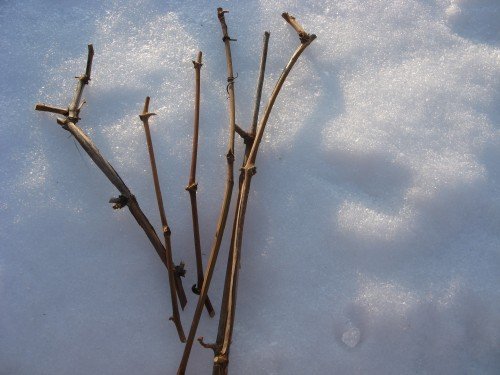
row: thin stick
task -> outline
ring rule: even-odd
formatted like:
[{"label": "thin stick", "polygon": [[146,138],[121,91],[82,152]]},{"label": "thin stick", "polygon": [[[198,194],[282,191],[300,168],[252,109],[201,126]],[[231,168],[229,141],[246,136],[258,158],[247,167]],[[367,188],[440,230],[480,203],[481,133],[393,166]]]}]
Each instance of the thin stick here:
[{"label": "thin stick", "polygon": [[[270,33],[266,31],[263,36],[263,49],[261,55],[259,75],[256,93],[254,104],[254,109],[251,128],[250,134],[254,137],[256,132],[260,107],[263,86],[265,73],[265,69],[267,60],[267,56]],[[245,149],[245,161],[248,156],[250,149],[247,153]],[[252,148],[251,147],[246,148]]]},{"label": "thin stick", "polygon": [[224,15],[226,12],[222,8],[218,8],[217,11],[223,34],[223,39],[225,46],[228,81],[227,89],[229,96],[229,135],[228,150],[226,155],[227,163],[227,173],[225,191],[214,240],[205,272],[204,281],[195,311],[192,323],[177,374],[184,374],[186,369],[192,347],[203,308],[213,274],[227,219],[234,182],[234,149],[235,127],[235,110],[234,79],[230,43],[233,39],[229,37]]},{"label": "thin stick", "polygon": [[[256,91],[252,121],[250,132],[244,134],[248,134],[249,138],[243,138],[245,142],[245,149],[242,167],[245,166],[246,161],[249,155],[255,135],[258,119],[266,66],[268,46],[270,33],[266,31],[263,37],[263,46],[261,56],[258,81]],[[232,230],[230,250],[228,256],[227,267],[220,313],[216,343],[211,345],[212,349],[216,348],[216,354],[217,352],[217,348],[221,348],[223,342],[228,311],[227,307],[227,303],[229,296],[231,269],[233,255],[236,226],[236,220],[234,220]],[[240,171],[238,196],[235,211],[235,218],[237,214],[240,201],[240,194],[244,179],[244,169],[241,167]]]},{"label": "thin stick", "polygon": [[[112,166],[101,154],[91,139],[76,124],[79,120],[78,115],[81,108],[81,99],[84,86],[90,81],[90,77],[93,54],[93,46],[89,45],[86,71],[83,76],[77,77],[78,81],[72,101],[68,108],[68,114],[64,119],[58,118],[57,123],[72,134],[92,160],[108,179],[120,192],[120,197],[111,199],[109,203],[114,203],[113,208],[118,209],[127,206],[135,219],[139,225],[144,231],[163,263],[168,268],[165,248],[158,237],[153,227],[146,216],[141,209],[135,197],[127,186]],[[38,104],[35,109],[44,105]]]},{"label": "thin stick", "polygon": [[180,318],[177,300],[178,293],[176,293],[175,273],[174,263],[172,258],[171,239],[171,231],[169,227],[165,213],[161,190],[157,170],[154,151],[149,126],[149,117],[156,115],[157,114],[149,112],[150,97],[148,96],[145,100],[143,111],[139,116],[143,124],[145,132],[152,173],[157,201],[161,221],[165,247],[171,299],[173,315],[171,319],[174,323],[177,329],[180,340],[184,343],[185,337]]},{"label": "thin stick", "polygon": [[[204,281],[202,258],[197,205],[197,198],[196,194],[197,190],[196,175],[197,154],[198,144],[199,123],[200,107],[200,72],[202,65],[202,52],[200,51],[197,57],[197,61],[193,61],[193,65],[195,70],[195,99],[194,122],[194,126],[192,152],[190,175],[188,185],[185,189],[189,192],[190,198],[192,215],[197,271],[197,284],[193,285],[192,289],[194,293],[199,295]],[[205,301],[205,306],[210,317],[214,316],[215,312],[208,296]]]},{"label": "thin stick", "polygon": [[44,104],[36,104],[35,109],[35,110],[40,111],[49,112],[59,114],[64,116],[68,116],[68,109],[66,108],[62,108],[49,106]]},{"label": "thin stick", "polygon": [[[220,350],[214,357],[213,374],[227,374],[228,370],[229,354],[234,324],[237,293],[237,288],[241,255],[242,239],[245,215],[247,206],[252,176],[256,173],[255,163],[257,154],[270,113],[277,97],[288,75],[299,57],[307,47],[316,37],[314,34],[309,35],[300,27],[299,37],[301,42],[300,46],[296,50],[285,67],[272,93],[265,110],[257,132],[247,161],[244,167],[244,179],[241,191],[239,197],[239,203],[236,218],[236,229],[233,247],[233,255],[231,264],[229,290],[227,306],[222,306],[221,309],[227,308],[227,316],[224,334],[224,338]],[[296,30],[299,25],[295,19],[284,12],[283,16]],[[293,24],[288,20],[293,19]]]}]

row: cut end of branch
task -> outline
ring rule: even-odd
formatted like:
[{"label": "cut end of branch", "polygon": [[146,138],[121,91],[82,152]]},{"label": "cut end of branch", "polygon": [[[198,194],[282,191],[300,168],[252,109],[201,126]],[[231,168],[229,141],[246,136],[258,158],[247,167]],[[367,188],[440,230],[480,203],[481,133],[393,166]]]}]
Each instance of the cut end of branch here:
[{"label": "cut end of branch", "polygon": [[217,10],[218,16],[220,20],[221,16],[223,19],[225,13],[229,13],[229,11],[228,10],[224,10],[222,7],[218,7]]},{"label": "cut end of branch", "polygon": [[149,112],[149,108],[150,98],[148,95],[145,100],[144,108],[143,109],[143,113],[141,114],[147,114],[145,113]]},{"label": "cut end of branch", "polygon": [[282,15],[286,22],[290,24],[295,30],[298,34],[300,41],[304,44],[308,44],[312,42],[316,37],[316,35],[312,34],[308,34],[296,19],[295,17],[291,15],[286,12],[285,11]]},{"label": "cut end of branch", "polygon": [[94,49],[92,44],[89,44],[88,47],[88,51],[87,64],[85,74],[85,82],[88,83],[88,82],[91,78],[91,71],[94,54]]},{"label": "cut end of branch", "polygon": [[225,21],[225,17],[224,14],[230,12],[222,8],[218,7],[220,8],[217,8],[218,18],[221,24],[223,35],[223,39],[222,37],[223,42],[232,41],[236,41],[236,39],[233,39],[229,37],[228,32],[227,25]]},{"label": "cut end of branch", "polygon": [[203,64],[202,63],[202,51],[199,51],[197,56],[197,60],[195,61],[194,59],[192,62],[194,66],[195,69],[199,69],[201,68]]}]

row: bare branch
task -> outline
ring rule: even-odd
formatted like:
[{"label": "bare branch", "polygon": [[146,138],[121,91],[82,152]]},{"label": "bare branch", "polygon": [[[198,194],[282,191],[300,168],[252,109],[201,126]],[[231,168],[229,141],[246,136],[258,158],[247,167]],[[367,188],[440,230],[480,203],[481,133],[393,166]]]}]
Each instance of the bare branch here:
[{"label": "bare branch", "polygon": [[[254,138],[256,131],[257,125],[263,87],[267,57],[268,48],[270,33],[266,31],[263,36],[263,46],[260,63],[259,75],[254,104],[254,110],[251,127],[250,133]],[[248,156],[245,150],[245,156]]]},{"label": "bare branch", "polygon": [[[199,295],[204,281],[201,247],[197,202],[197,198],[196,194],[197,190],[196,175],[197,154],[198,144],[199,125],[200,105],[200,89],[201,87],[200,72],[202,65],[202,52],[200,51],[197,56],[197,60],[192,62],[195,70],[195,99],[194,122],[194,127],[192,151],[191,165],[189,181],[186,189],[189,193],[190,197],[192,215],[196,262],[197,270],[197,284],[193,285],[192,290],[194,293]],[[214,316],[215,312],[208,296],[205,301],[205,306],[211,318]]]},{"label": "bare branch", "polygon": [[35,110],[40,111],[49,112],[59,114],[64,116],[68,116],[68,109],[56,107],[54,107],[39,103],[40,104],[36,104],[35,109]]},{"label": "bare branch", "polygon": [[[264,79],[270,33],[265,31],[263,39],[263,45],[260,64],[260,69],[256,91],[253,115],[250,134],[239,129],[249,137],[247,142],[245,138],[245,149],[242,168],[240,170],[238,195],[235,210],[235,219],[237,214],[240,203],[241,195],[240,196],[245,174],[244,166],[251,150],[253,141],[255,137],[256,128],[258,120],[259,111],[263,85]],[[234,253],[234,245],[236,229],[236,220],[233,221],[231,240],[224,285],[223,294],[216,341],[216,346],[220,351],[223,341],[227,322],[228,310],[228,303],[232,273],[231,275],[231,270]],[[219,353],[215,351],[215,356]]]},{"label": "bare branch", "polygon": [[228,150],[226,155],[227,163],[227,173],[225,190],[214,240],[205,272],[203,285],[200,294],[190,330],[178,370],[177,374],[184,374],[192,347],[203,308],[208,292],[223,236],[228,214],[234,182],[234,149],[235,127],[235,110],[234,79],[230,43],[233,39],[229,37],[224,15],[226,12],[222,8],[218,8],[217,11],[223,34],[223,41],[225,46],[228,81],[229,107],[229,135]]},{"label": "bare branch", "polygon": [[180,340],[184,343],[185,337],[180,318],[177,301],[177,297],[183,293],[182,286],[176,281],[175,277],[176,269],[173,262],[171,244],[171,231],[169,227],[165,213],[161,190],[157,170],[154,151],[149,126],[149,118],[155,115],[155,113],[150,113],[149,110],[150,97],[148,96],[145,100],[143,111],[139,116],[143,124],[145,132],[147,145],[150,161],[154,185],[164,238],[169,283],[173,315],[171,319],[174,323],[177,329]]},{"label": "bare branch", "polygon": [[[252,176],[256,174],[255,162],[258,151],[268,119],[276,99],[287,77],[297,60],[308,45],[315,39],[315,35],[309,35],[304,31],[292,16],[288,16],[294,21],[290,24],[296,29],[299,28],[300,32],[304,32],[300,45],[293,54],[277,82],[269,100],[260,123],[256,136],[249,155],[244,167],[244,178],[241,190],[239,196],[239,202],[235,219],[235,225],[236,229],[233,243],[231,264],[229,277],[227,278],[229,291],[226,306],[221,306],[221,311],[227,308],[227,315],[221,349],[214,358],[213,374],[227,374],[229,358],[229,352],[231,343],[234,324],[237,294],[237,287],[239,274],[243,231],[246,209],[247,206]],[[307,40],[303,41],[304,35],[307,35]]]},{"label": "bare branch", "polygon": [[[108,179],[120,192],[120,198],[113,199],[114,207],[119,208],[127,206],[139,225],[144,231],[163,263],[168,268],[165,248],[158,237],[153,227],[148,219],[141,209],[135,197],[127,186],[112,166],[101,154],[91,139],[75,124],[78,120],[78,114],[73,111],[73,115],[68,109],[68,113],[64,119],[57,119],[57,121],[63,128],[71,133],[89,156]],[[84,87],[90,79],[90,75],[93,56],[93,47],[89,44],[89,52],[87,62],[86,72],[84,76],[78,78],[78,81],[73,99],[68,108],[73,108],[78,111],[81,106],[81,97]],[[45,106],[51,108],[57,108],[55,107]]]},{"label": "bare branch", "polygon": [[293,27],[298,34],[299,38],[302,44],[303,43],[311,42],[317,37],[313,34],[311,35],[307,33],[296,19],[296,18],[289,14],[285,12],[283,14],[282,12],[282,17]]}]

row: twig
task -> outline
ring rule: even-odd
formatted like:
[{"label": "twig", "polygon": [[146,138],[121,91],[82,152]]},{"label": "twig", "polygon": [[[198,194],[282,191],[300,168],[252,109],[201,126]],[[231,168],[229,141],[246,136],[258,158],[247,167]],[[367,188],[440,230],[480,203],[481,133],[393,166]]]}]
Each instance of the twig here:
[{"label": "twig", "polygon": [[[250,152],[255,134],[258,120],[261,98],[264,79],[270,33],[266,31],[263,37],[263,46],[261,56],[258,81],[256,91],[252,121],[249,133],[242,131],[249,136],[248,141],[244,137],[245,143],[245,149],[242,168],[240,170],[238,195],[235,210],[235,218],[237,214],[240,201],[240,194],[244,179],[244,167]],[[236,226],[236,219],[233,223],[231,239],[224,285],[223,296],[221,306],[216,343],[212,347],[221,349],[223,342],[228,311],[227,306],[227,302],[229,297],[229,293],[231,278],[231,270],[233,255]],[[214,349],[215,355],[219,352]]]},{"label": "twig", "polygon": [[[270,33],[266,31],[263,36],[263,49],[261,55],[260,68],[255,100],[254,103],[254,109],[251,128],[250,134],[255,137],[256,130],[257,126],[260,107],[263,86],[265,73],[265,69],[267,60],[267,56]],[[245,162],[250,150],[251,146],[247,147],[249,151],[245,150]]]},{"label": "twig", "polygon": [[228,150],[226,155],[227,163],[227,173],[225,191],[214,240],[205,272],[204,281],[195,311],[192,323],[177,374],[184,374],[192,347],[203,308],[208,292],[219,251],[227,219],[231,198],[234,182],[234,149],[235,127],[235,108],[234,81],[230,42],[235,40],[229,37],[224,15],[226,12],[222,8],[218,8],[217,11],[223,34],[223,41],[225,46],[228,81],[229,107],[229,135]]},{"label": "twig", "polygon": [[227,317],[225,327],[223,340],[220,351],[214,356],[213,374],[227,374],[229,358],[229,354],[234,324],[237,293],[237,289],[241,252],[243,229],[246,209],[249,195],[251,179],[256,172],[255,162],[257,154],[270,113],[277,97],[289,73],[299,57],[307,47],[316,37],[314,34],[307,34],[294,17],[290,16],[286,13],[283,13],[283,17],[298,32],[301,43],[294,53],[285,67],[270,97],[262,118],[249,155],[244,167],[244,179],[239,196],[239,203],[235,223],[236,229],[232,252],[233,252],[229,281],[229,288],[227,306],[222,306],[221,310],[227,308]]},{"label": "twig", "polygon": [[150,161],[154,185],[164,238],[168,274],[173,315],[171,319],[174,323],[177,329],[180,340],[184,343],[185,337],[180,318],[178,305],[176,296],[180,295],[179,290],[183,286],[175,282],[175,271],[176,271],[172,257],[171,240],[171,231],[169,227],[165,213],[161,190],[157,170],[154,151],[149,126],[149,117],[156,115],[157,114],[149,112],[150,97],[148,96],[145,100],[143,111],[139,116],[143,124],[145,132],[147,145]]},{"label": "twig", "polygon": [[56,107],[49,106],[44,104],[36,104],[35,109],[35,110],[40,111],[49,112],[59,114],[64,116],[68,116],[68,109]]},{"label": "twig", "polygon": [[[68,108],[68,113],[63,120],[58,117],[57,121],[63,128],[71,133],[94,162],[109,180],[120,192],[120,197],[114,200],[114,208],[120,208],[127,206],[139,225],[144,231],[163,263],[168,268],[165,249],[148,219],[141,209],[135,197],[115,170],[101,154],[93,142],[76,124],[78,120],[78,112],[81,107],[80,102],[84,86],[90,81],[90,77],[93,54],[93,46],[89,44],[88,49],[87,67],[85,74],[78,78],[78,82],[73,99]],[[39,104],[34,108],[56,108]],[[69,111],[72,107],[72,113]]]},{"label": "twig", "polygon": [[[202,52],[200,51],[197,56],[197,60],[192,62],[195,70],[195,99],[194,122],[194,127],[191,164],[189,181],[186,189],[189,193],[190,197],[192,215],[197,271],[197,284],[193,285],[192,289],[194,293],[199,295],[204,281],[201,248],[197,203],[197,198],[196,194],[197,190],[196,175],[197,154],[198,144],[199,125],[200,105],[200,88],[201,84],[200,79],[200,72],[202,65]],[[214,316],[215,312],[208,296],[205,301],[205,306],[211,318]]]},{"label": "twig", "polygon": [[235,124],[235,132],[244,140],[245,144],[251,143],[253,141],[253,137],[251,133],[249,133],[242,129],[239,125]]}]

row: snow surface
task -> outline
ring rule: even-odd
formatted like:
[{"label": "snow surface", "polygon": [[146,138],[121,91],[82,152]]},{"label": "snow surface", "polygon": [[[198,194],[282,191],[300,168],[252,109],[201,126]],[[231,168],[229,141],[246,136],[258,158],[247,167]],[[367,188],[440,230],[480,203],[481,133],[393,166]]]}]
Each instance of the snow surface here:
[{"label": "snow surface", "polygon": [[[258,160],[247,216],[237,314],[230,369],[235,374],[500,374],[500,21],[499,0],[262,1],[225,2],[230,35],[239,40],[232,46],[236,73],[237,123],[249,124],[263,30],[271,31],[264,100],[298,41],[296,35],[279,16],[283,10],[295,15],[318,38],[301,57],[275,106]],[[84,71],[87,42],[95,45],[93,79],[83,95],[87,100],[80,124],[133,190],[150,219],[159,224],[143,131],[138,117],[145,95],[152,96],[151,109],[157,113],[151,124],[168,216],[172,227],[175,260],[188,262],[187,289],[196,281],[188,194],[183,190],[188,180],[192,123],[193,70],[191,62],[200,48],[204,54],[198,200],[206,262],[224,186],[227,109],[225,61],[215,2],[177,1],[3,1],[0,6],[1,79],[0,166],[0,374],[174,374],[183,350],[171,321],[166,271],[128,211],[112,211],[106,201],[117,192],[49,114],[33,111],[36,101],[63,106],[69,102],[75,82],[72,77]],[[188,368],[190,374],[211,373],[212,352],[195,345]],[[210,295],[218,313],[227,247],[226,237]],[[217,320],[204,316],[197,334],[214,340]],[[187,332],[196,298],[191,293],[182,320]]]}]

